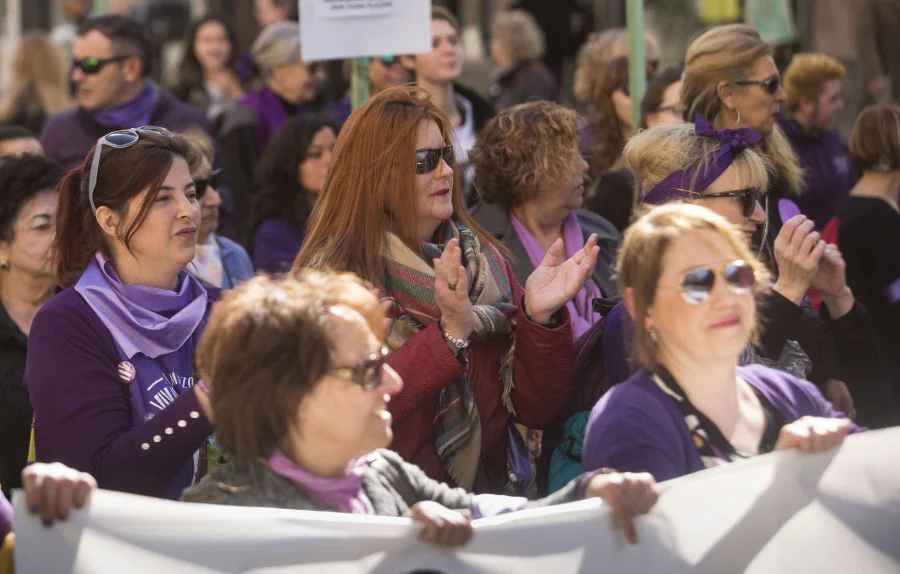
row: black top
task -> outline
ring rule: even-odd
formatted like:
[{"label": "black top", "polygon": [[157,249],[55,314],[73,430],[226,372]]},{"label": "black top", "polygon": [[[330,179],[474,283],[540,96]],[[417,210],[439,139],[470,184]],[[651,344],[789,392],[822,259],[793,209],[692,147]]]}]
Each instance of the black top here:
[{"label": "black top", "polygon": [[618,170],[613,170],[605,172],[597,183],[592,195],[587,199],[584,207],[603,217],[615,226],[621,234],[630,224],[635,202],[633,174],[626,168]]},{"label": "black top", "polygon": [[900,213],[884,200],[867,197],[849,196],[839,204],[836,214],[838,221],[838,244],[846,263],[847,282],[857,299],[863,303],[871,314],[877,334],[878,344],[890,371],[895,397],[900,397],[900,321],[900,298],[889,296],[888,286],[900,284]]},{"label": "black top", "polygon": [[0,303],[0,480],[4,493],[8,496],[11,488],[21,488],[21,472],[25,465],[28,453],[32,423],[32,408],[28,392],[23,379],[26,360],[27,338]]}]

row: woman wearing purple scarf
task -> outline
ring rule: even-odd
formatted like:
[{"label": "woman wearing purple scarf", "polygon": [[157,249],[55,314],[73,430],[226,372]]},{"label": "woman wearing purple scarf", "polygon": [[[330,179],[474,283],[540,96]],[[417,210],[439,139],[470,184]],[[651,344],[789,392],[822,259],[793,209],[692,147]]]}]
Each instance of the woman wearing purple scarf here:
[{"label": "woman wearing purple scarf", "polygon": [[511,254],[517,279],[523,284],[543,259],[552,244],[562,238],[569,258],[579,250],[592,234],[597,235],[600,254],[592,277],[567,305],[572,326],[572,335],[575,340],[601,317],[591,306],[594,298],[615,296],[616,290],[612,269],[619,241],[618,232],[606,219],[580,208],[584,201],[585,184],[584,179],[588,166],[578,151],[577,129],[579,118],[575,112],[551,102],[542,101],[517,105],[503,111],[485,126],[470,156],[476,171],[475,184],[482,202],[471,209],[473,218],[501,241]]},{"label": "woman wearing purple scarf", "polygon": [[191,150],[184,140],[158,127],[114,132],[100,139],[80,169],[72,170],[60,184],[58,221],[54,249],[56,273],[63,290],[42,308],[33,321],[25,378],[34,405],[36,454],[39,461],[58,461],[94,475],[102,488],[175,499],[204,469],[206,439],[212,429],[200,405],[207,400],[202,392],[194,389],[193,353],[210,306],[210,293],[183,269],[194,257],[200,218],[199,205],[187,161]]},{"label": "woman wearing purple scarf", "polygon": [[274,280],[260,275],[225,295],[211,317],[197,354],[202,378],[209,384],[218,441],[235,457],[183,494],[186,501],[228,505],[315,510],[398,517],[409,516],[422,525],[421,539],[449,546],[463,545],[472,535],[470,519],[599,496],[612,507],[616,524],[633,544],[636,540],[632,519],[649,511],[658,498],[654,483],[647,475],[602,472],[580,475],[555,496],[531,502],[519,497],[469,493],[428,478],[422,470],[386,448],[393,434],[388,402],[404,387],[399,375],[386,362],[388,351],[383,335],[388,325],[384,309],[372,286],[352,275],[302,269],[296,277]]}]

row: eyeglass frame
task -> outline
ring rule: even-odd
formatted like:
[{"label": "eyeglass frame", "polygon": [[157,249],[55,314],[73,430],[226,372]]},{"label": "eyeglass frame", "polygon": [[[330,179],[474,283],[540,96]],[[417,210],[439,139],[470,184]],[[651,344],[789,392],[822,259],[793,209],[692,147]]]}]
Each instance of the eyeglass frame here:
[{"label": "eyeglass frame", "polygon": [[[370,353],[367,359],[354,367],[331,367],[327,372],[332,375],[357,385],[358,385],[368,392],[377,388],[383,383],[384,370],[390,350],[386,345],[382,345],[380,349],[379,353]],[[376,369],[371,376],[371,380],[367,377],[366,370],[373,367]]]},{"label": "eyeglass frame", "polygon": [[696,197],[691,198],[693,199],[737,198],[742,200],[747,197],[751,197],[751,201],[742,205],[744,217],[750,218],[755,210],[757,203],[759,203],[761,198],[767,197],[759,187],[749,187],[735,190],[731,190],[720,192],[705,193],[679,188],[673,188],[677,191],[689,194]]},{"label": "eyeglass frame", "polygon": [[[103,145],[116,149],[125,149],[135,144],[140,138],[141,132],[164,136],[173,137],[173,133],[164,128],[150,125],[113,131],[106,134],[97,140],[96,146],[89,176],[89,182],[88,197],[90,206],[94,215],[97,215],[97,207],[94,200],[94,193],[99,170],[99,165],[101,152]],[[115,134],[126,134],[135,136],[133,140],[125,144],[114,144],[107,139]]]}]

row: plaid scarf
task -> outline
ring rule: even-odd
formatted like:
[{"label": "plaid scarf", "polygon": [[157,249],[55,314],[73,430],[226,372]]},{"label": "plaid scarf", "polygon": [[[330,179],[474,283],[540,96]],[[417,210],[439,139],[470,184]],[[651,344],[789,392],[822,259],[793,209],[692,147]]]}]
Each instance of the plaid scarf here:
[{"label": "plaid scarf", "polygon": [[[391,303],[392,322],[387,341],[391,349],[398,349],[410,338],[428,325],[440,320],[440,311],[435,300],[433,260],[441,256],[445,244],[452,238],[459,238],[463,264],[468,277],[469,295],[475,319],[475,328],[472,335],[473,342],[501,335],[506,339],[499,371],[503,404],[511,414],[515,414],[512,402],[516,307],[513,303],[512,287],[504,269],[504,261],[500,253],[490,246],[483,246],[475,234],[463,224],[454,221],[438,229],[441,244],[427,243],[422,246],[423,259],[393,234],[387,234],[385,259],[386,263],[385,296]],[[481,450],[481,424],[468,374],[464,373],[439,393],[436,422],[436,447],[444,468],[457,484],[471,491],[478,473]]]}]

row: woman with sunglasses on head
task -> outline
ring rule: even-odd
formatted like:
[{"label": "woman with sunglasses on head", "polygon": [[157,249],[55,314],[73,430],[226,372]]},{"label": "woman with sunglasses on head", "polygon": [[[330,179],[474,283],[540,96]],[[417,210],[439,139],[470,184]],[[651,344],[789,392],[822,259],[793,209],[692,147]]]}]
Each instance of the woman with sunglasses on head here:
[{"label": "woman with sunglasses on head", "polygon": [[408,516],[422,525],[420,539],[446,546],[463,546],[473,534],[470,520],[523,509],[541,507],[598,496],[611,506],[616,522],[631,543],[637,542],[632,519],[649,511],[659,497],[648,475],[595,472],[581,475],[555,496],[530,502],[523,498],[470,493],[436,481],[388,449],[393,432],[389,404],[402,393],[404,383],[387,361],[384,309],[371,286],[352,275],[305,270],[282,279],[258,277],[225,295],[213,313],[197,354],[201,375],[209,385],[218,440],[234,457],[184,494],[184,501],[227,505],[315,510],[396,517]]},{"label": "woman with sunglasses on head", "polygon": [[197,254],[187,270],[204,284],[223,289],[229,289],[253,276],[254,269],[247,251],[239,244],[216,233],[219,223],[219,210],[223,200],[218,190],[220,185],[220,170],[212,168],[215,151],[215,142],[201,130],[192,130],[183,134],[194,150],[188,162],[201,210],[201,222],[199,228],[197,243]]},{"label": "woman with sunglasses on head", "polygon": [[452,124],[421,89],[397,87],[377,95],[353,114],[339,136],[328,180],[312,214],[295,270],[310,266],[354,272],[377,285],[388,302],[393,320],[387,342],[393,351],[388,363],[410,382],[391,402],[396,434],[392,447],[436,480],[445,480],[477,492],[498,492],[522,487],[530,481],[529,455],[513,422],[539,430],[555,418],[571,387],[572,343],[570,319],[564,305],[580,291],[595,266],[599,250],[594,236],[568,260],[562,240],[555,241],[522,289],[495,239],[471,219],[464,207],[451,142]]},{"label": "woman with sunglasses on head", "polygon": [[[751,147],[763,136],[753,130],[714,130],[700,117],[696,124],[658,126],[635,136],[625,148],[625,164],[635,172],[637,197],[641,203],[656,205],[682,200],[699,204],[721,215],[740,231],[748,248],[767,219],[761,205],[761,192],[768,184],[767,158]],[[881,397],[884,387],[879,374],[874,334],[867,312],[859,303],[839,318],[819,316],[812,311],[785,309],[778,292],[783,278],[779,278],[760,302],[761,337],[740,356],[740,364],[759,363],[781,369],[795,376],[815,382],[838,408],[867,426],[885,426]],[[815,268],[811,284],[827,297],[829,308],[837,308],[836,300],[846,288],[844,264],[839,251],[813,236],[798,232],[796,219],[785,225],[785,231],[794,230],[788,242],[778,244],[781,251],[797,251],[800,263]],[[621,304],[608,315],[603,335],[603,353],[606,385],[611,386],[629,377],[637,366],[629,363],[634,330]],[[848,381],[854,392],[853,398],[847,397],[846,387],[839,381]],[[827,251],[829,264],[814,262],[822,257],[821,251]]]},{"label": "woman with sunglasses on head", "polygon": [[155,126],[112,132],[99,140],[80,168],[70,171],[59,185],[59,207],[54,252],[56,274],[63,290],[42,307],[32,325],[25,377],[34,408],[36,457],[40,461],[58,461],[94,476],[101,488],[174,499],[202,473],[206,456],[206,439],[212,430],[201,406],[209,401],[199,386],[194,386],[193,353],[217,290],[208,290],[184,270],[194,257],[200,221],[200,207],[188,164],[192,151],[184,139]]},{"label": "woman with sunglasses on head", "polygon": [[273,274],[288,271],[299,253],[306,231],[307,221],[318,196],[324,187],[336,141],[337,124],[324,115],[309,114],[290,119],[275,136],[256,168],[250,230],[250,248],[255,269]]},{"label": "woman with sunglasses on head", "polygon": [[611,389],[593,409],[587,427],[583,457],[584,470],[608,467],[635,472],[648,472],[659,482],[775,450],[824,451],[841,444],[848,433],[859,429],[829,404],[812,384],[789,374],[762,366],[739,367],[739,358],[757,334],[756,296],[768,287],[768,272],[749,250],[745,236],[724,218],[699,205],[672,204],[655,208],[636,221],[626,232],[617,267],[625,305],[634,322],[636,355],[641,369],[626,382]]}]

